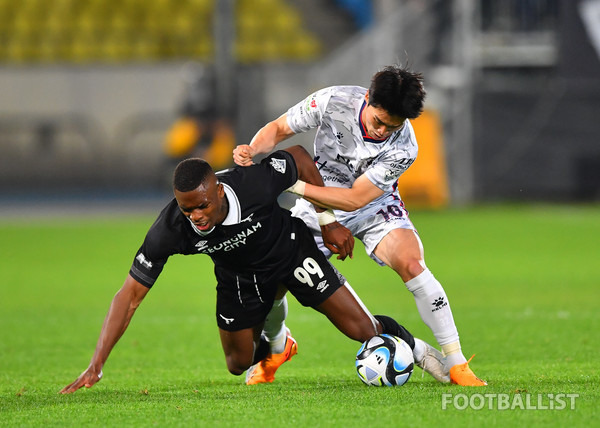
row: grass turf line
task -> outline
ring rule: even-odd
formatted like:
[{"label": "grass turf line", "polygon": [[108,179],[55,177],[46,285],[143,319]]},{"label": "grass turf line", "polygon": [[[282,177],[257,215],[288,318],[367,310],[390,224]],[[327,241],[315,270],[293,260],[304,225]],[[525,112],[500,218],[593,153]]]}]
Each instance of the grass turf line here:
[{"label": "grass turf line", "polygon": [[[0,222],[0,261],[0,413],[3,426],[116,425],[177,425],[234,426],[290,424],[305,426],[441,424],[448,426],[480,425],[589,426],[597,420],[599,365],[595,346],[600,325],[596,307],[600,270],[597,266],[600,206],[522,206],[516,205],[415,213],[411,215],[424,242],[428,265],[447,290],[466,354],[477,353],[471,367],[491,384],[484,391],[439,384],[416,368],[411,380],[402,388],[369,388],[362,385],[354,373],[353,356],[359,346],[336,331],[322,315],[301,306],[291,296],[288,324],[299,343],[299,355],[282,367],[274,384],[249,387],[226,371],[214,317],[215,294],[210,258],[174,256],[133,319],[130,327],[109,358],[104,379],[93,388],[63,397],[56,393],[87,366],[111,298],[123,282],[134,255],[152,218],[73,221],[53,220],[32,225],[16,221]],[[389,269],[380,268],[368,259],[359,243],[353,261],[335,262],[372,312],[390,314],[419,337],[434,343],[431,333],[421,322],[409,292]],[[442,393],[474,395],[479,392],[527,396],[567,393],[578,393],[575,410],[552,410],[442,409]]]}]

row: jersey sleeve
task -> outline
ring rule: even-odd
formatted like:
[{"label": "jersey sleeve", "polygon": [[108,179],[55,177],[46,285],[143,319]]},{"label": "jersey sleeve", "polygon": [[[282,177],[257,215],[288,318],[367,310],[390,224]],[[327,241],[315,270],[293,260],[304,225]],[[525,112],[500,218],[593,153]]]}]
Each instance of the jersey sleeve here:
[{"label": "jersey sleeve", "polygon": [[332,94],[332,87],[325,88],[315,92],[297,104],[288,109],[287,114],[287,122],[291,129],[295,133],[301,133],[317,127],[321,125],[323,117]]},{"label": "jersey sleeve", "polygon": [[260,166],[260,170],[263,177],[262,179],[265,191],[271,194],[271,198],[275,199],[283,192],[297,181],[298,177],[297,169],[294,158],[289,152],[283,150],[279,150],[274,152],[261,161]]},{"label": "jersey sleeve", "polygon": [[162,220],[163,213],[152,226],[148,232],[141,246],[138,250],[136,254],[129,272],[131,276],[143,285],[149,288],[152,287],[162,271],[170,255],[175,253],[165,238],[166,237]]},{"label": "jersey sleeve", "polygon": [[395,184],[399,178],[410,166],[416,158],[407,152],[397,152],[392,155],[384,156],[372,165],[365,173],[365,174],[370,181],[379,188],[384,191],[390,191],[391,186]]}]

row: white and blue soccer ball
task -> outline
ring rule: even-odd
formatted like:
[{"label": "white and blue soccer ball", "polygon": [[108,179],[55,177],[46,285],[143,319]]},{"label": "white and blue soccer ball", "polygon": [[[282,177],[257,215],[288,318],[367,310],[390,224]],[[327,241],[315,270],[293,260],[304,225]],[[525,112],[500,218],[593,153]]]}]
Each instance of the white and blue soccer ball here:
[{"label": "white and blue soccer ball", "polygon": [[398,337],[387,334],[379,334],[364,342],[357,353],[355,365],[359,377],[366,385],[375,386],[400,386],[406,383],[412,375],[414,362],[412,350],[408,344]]}]

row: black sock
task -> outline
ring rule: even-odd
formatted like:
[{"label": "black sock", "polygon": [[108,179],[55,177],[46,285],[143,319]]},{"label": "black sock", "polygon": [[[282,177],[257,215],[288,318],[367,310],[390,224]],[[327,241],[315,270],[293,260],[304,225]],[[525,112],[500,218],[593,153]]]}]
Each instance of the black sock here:
[{"label": "black sock", "polygon": [[382,327],[383,333],[394,335],[402,339],[414,350],[415,346],[415,342],[414,337],[409,331],[399,324],[392,318],[384,315],[375,315],[375,318],[381,323]]},{"label": "black sock", "polygon": [[254,359],[252,365],[256,364],[260,361],[266,358],[270,351],[270,346],[264,336],[261,336],[257,349],[255,351],[254,355]]}]

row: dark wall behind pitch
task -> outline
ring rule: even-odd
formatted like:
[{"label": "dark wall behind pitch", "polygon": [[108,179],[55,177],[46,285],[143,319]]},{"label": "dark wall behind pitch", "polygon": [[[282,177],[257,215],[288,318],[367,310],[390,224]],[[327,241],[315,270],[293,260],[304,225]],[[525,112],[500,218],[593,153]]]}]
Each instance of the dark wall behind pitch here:
[{"label": "dark wall behind pitch", "polygon": [[558,38],[558,65],[551,69],[507,70],[487,70],[476,89],[475,103],[474,146],[476,184],[476,198],[481,199],[573,200],[600,200],[600,61],[580,18],[577,1],[560,2],[561,8]]}]

